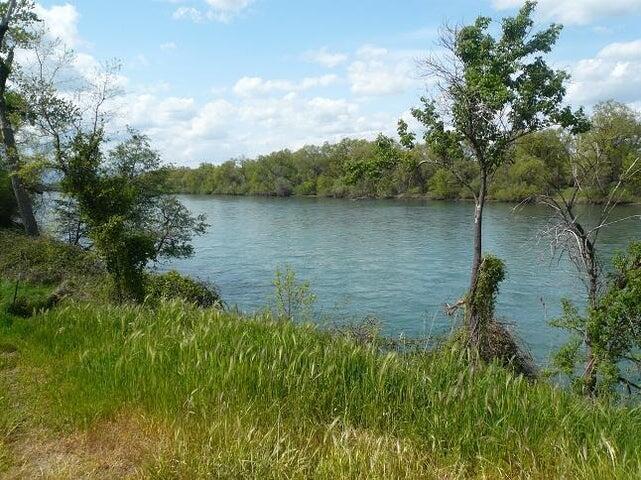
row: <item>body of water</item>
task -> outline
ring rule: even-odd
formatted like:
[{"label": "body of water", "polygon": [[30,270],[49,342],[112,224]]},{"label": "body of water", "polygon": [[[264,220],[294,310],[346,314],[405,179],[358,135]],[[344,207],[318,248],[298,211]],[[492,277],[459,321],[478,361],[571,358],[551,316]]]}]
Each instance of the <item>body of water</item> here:
[{"label": "body of water", "polygon": [[[164,265],[218,284],[226,302],[247,311],[264,307],[273,291],[272,282],[276,268],[289,264],[301,279],[309,281],[318,298],[317,308],[326,317],[357,320],[371,314],[381,320],[386,334],[423,335],[448,331],[453,321],[443,314],[443,304],[456,302],[465,292],[469,281],[473,204],[464,202],[392,201],[353,201],[328,199],[182,196],[181,200],[192,212],[205,214],[211,226],[206,235],[195,239],[195,257]],[[573,265],[566,259],[553,258],[549,246],[540,237],[540,232],[549,221],[549,211],[541,207],[527,206],[515,212],[510,204],[489,204],[485,218],[484,249],[504,259],[507,266],[507,277],[501,288],[497,309],[500,316],[510,322],[539,359],[543,360],[563,339],[561,332],[548,326],[547,321],[559,313],[561,299],[565,297],[581,301],[585,292]],[[634,220],[610,227],[600,238],[601,251],[607,257],[633,239],[641,239],[641,222]],[[641,206],[621,207],[617,216],[641,213]],[[584,214],[589,219],[590,213],[586,207]]]}]

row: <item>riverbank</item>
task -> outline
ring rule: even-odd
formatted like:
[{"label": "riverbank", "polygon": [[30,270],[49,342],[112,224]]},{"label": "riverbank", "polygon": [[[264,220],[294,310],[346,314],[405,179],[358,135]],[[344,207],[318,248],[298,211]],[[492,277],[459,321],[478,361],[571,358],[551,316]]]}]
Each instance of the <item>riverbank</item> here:
[{"label": "riverbank", "polygon": [[[381,196],[367,195],[342,196],[311,194],[296,194],[294,193],[286,195],[251,193],[219,193],[213,192],[209,193],[174,190],[173,193],[179,195],[201,195],[224,198],[244,197],[255,198],[281,198],[304,199],[328,199],[358,201],[379,200],[414,201],[435,202],[474,203],[473,198],[469,197],[447,198],[436,197],[428,194],[417,194],[405,193],[394,195],[383,195]],[[516,206],[521,205],[531,205],[536,204],[535,198],[515,199],[503,199],[490,196],[485,200],[489,203],[508,204]],[[618,203],[622,206],[632,206],[641,205],[641,197],[628,197]],[[594,199],[578,198],[576,203],[582,205],[603,205],[608,199],[602,199],[596,202]],[[52,192],[57,190],[51,189]]]},{"label": "riverbank", "polygon": [[[119,306],[88,298],[69,299],[25,319],[6,312],[14,281],[1,285],[0,371],[0,477],[17,479],[48,478],[356,478],[360,479],[415,478],[635,478],[641,470],[641,411],[637,408],[592,403],[540,380],[534,384],[492,365],[470,372],[460,351],[451,344],[417,352],[380,351],[376,344],[286,321],[277,321],[271,314],[247,315],[202,308],[177,300],[142,306]],[[29,271],[19,291],[37,306],[57,287],[55,283],[38,283]]]}]

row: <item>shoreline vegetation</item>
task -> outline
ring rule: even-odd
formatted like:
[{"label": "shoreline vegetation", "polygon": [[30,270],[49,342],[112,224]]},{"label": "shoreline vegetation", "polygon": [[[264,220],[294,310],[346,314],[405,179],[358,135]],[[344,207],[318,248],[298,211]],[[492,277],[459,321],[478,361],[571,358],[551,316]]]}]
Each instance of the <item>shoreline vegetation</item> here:
[{"label": "shoreline vegetation", "polygon": [[[223,193],[195,193],[172,190],[175,195],[190,195],[216,197],[223,198],[246,197],[261,198],[326,199],[354,201],[383,200],[397,201],[446,202],[458,202],[469,203],[473,202],[473,198],[458,198],[450,199],[434,198],[427,195],[409,194],[401,194],[394,196],[382,196],[384,197],[370,196],[340,197],[311,194],[300,195],[294,194],[286,196],[282,196],[270,194],[245,194]],[[532,205],[536,204],[536,201],[532,201],[500,200],[489,198],[487,203],[519,205],[527,204]],[[620,206],[632,206],[641,205],[641,197],[631,197],[619,203]],[[593,201],[584,198],[578,199],[576,203],[582,205],[602,205],[601,201]],[[51,189],[48,191],[56,191],[56,189]]]},{"label": "shoreline vegetation", "polygon": [[[358,199],[398,199],[409,198],[443,200],[474,200],[470,190],[448,169],[431,160],[436,154],[423,143],[419,143],[408,153],[398,141],[382,136],[373,141],[345,139],[336,144],[312,145],[296,150],[282,150],[252,159],[233,159],[218,165],[204,163],[195,168],[177,167],[169,169],[168,182],[173,192],[184,194],[209,194],[239,196],[274,196],[278,197],[301,196]],[[623,104],[608,100],[596,106],[591,117],[592,128],[589,132],[573,135],[552,129],[528,135],[520,139],[510,152],[510,160],[501,165],[493,175],[493,181],[487,193],[487,201],[517,203],[536,202],[538,197],[571,190],[576,180],[567,165],[584,163],[589,166],[589,174],[585,173],[577,203],[601,204],[606,202],[611,189],[637,155],[636,144],[641,133],[641,119],[638,112]],[[641,183],[636,179],[628,179],[619,195],[619,204],[641,202]],[[472,160],[460,161],[456,168],[464,182],[473,187],[479,182],[479,171]],[[626,145],[628,138],[632,145]]]},{"label": "shoreline vegetation", "polygon": [[[92,255],[56,241],[1,234],[0,243],[11,259],[23,257],[27,249],[32,260],[18,269],[11,260],[0,261],[0,316],[0,475],[4,478],[33,478],[45,471],[48,478],[334,478],[374,479],[399,478],[634,478],[641,469],[641,411],[638,407],[590,400],[542,380],[528,380],[494,363],[468,369],[467,351],[448,339],[398,348],[368,329],[322,330],[301,319],[301,310],[274,310],[245,315],[216,306],[203,308],[183,298],[160,297],[142,304],[114,305],[95,288],[104,272]],[[310,292],[288,275],[277,276],[281,294],[294,288],[297,307],[304,308]],[[75,285],[57,304],[43,309],[43,303],[72,278]],[[24,299],[23,312],[15,315],[7,308],[19,275],[18,297]]]}]

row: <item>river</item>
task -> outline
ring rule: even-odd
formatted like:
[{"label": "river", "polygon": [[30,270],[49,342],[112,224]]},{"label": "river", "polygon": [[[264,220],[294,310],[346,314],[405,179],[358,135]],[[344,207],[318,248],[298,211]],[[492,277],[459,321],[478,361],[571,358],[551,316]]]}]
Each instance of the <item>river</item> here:
[{"label": "river", "polygon": [[[205,214],[211,226],[206,234],[195,240],[195,257],[163,265],[216,283],[226,302],[248,312],[262,307],[270,300],[275,269],[290,265],[300,279],[309,281],[317,299],[318,316],[339,321],[357,321],[371,314],[381,321],[387,335],[421,336],[441,333],[451,328],[452,320],[443,314],[443,304],[456,302],[466,290],[469,277],[473,204],[464,202],[410,201],[385,200],[355,201],[332,199],[180,196],[191,212]],[[550,352],[563,341],[563,333],[549,326],[548,321],[559,313],[561,298],[569,298],[581,302],[585,291],[573,265],[565,258],[553,257],[548,244],[540,238],[540,232],[549,221],[549,211],[542,207],[526,206],[514,212],[514,205],[494,203],[487,206],[484,230],[484,251],[493,253],[507,262],[507,277],[502,285],[497,307],[497,314],[512,326],[541,362],[546,360]],[[636,219],[610,227],[600,238],[601,251],[606,259],[633,239],[641,239],[641,223]],[[619,207],[617,217],[641,213],[641,206]],[[583,214],[587,221],[595,213],[586,207]]]}]

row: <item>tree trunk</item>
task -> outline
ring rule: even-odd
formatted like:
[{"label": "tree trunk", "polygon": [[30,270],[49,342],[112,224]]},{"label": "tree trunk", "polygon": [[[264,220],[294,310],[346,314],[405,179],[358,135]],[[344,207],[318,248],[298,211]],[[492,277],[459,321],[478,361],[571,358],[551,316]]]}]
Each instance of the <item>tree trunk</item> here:
[{"label": "tree trunk", "polygon": [[11,173],[11,181],[19,212],[25,232],[29,235],[34,236],[39,236],[39,231],[33,210],[32,202],[29,193],[25,187],[23,182],[19,175],[19,158],[13,129],[8,118],[4,96],[0,97],[0,128],[8,165]]},{"label": "tree trunk", "polygon": [[5,153],[12,180],[12,185],[19,213],[25,230],[28,235],[39,236],[39,229],[36,221],[30,196],[22,180],[19,176],[19,170],[20,162],[13,129],[9,119],[5,95],[9,76],[12,70],[16,45],[7,45],[7,37],[17,8],[17,0],[9,0],[6,4],[4,15],[0,23],[0,47],[8,49],[5,57],[0,59],[0,131],[5,149]]},{"label": "tree trunk", "polygon": [[482,226],[487,186],[487,177],[485,173],[482,173],[481,178],[480,192],[475,204],[473,257],[471,273],[470,285],[467,298],[466,321],[466,326],[468,330],[470,344],[474,347],[478,347],[480,340],[480,324],[481,320],[478,315],[474,298],[476,291],[479,273],[482,260]]},{"label": "tree trunk", "polygon": [[[586,238],[583,256],[587,267],[588,283],[588,307],[591,309],[596,308],[598,297],[598,270],[594,245]],[[596,396],[597,377],[596,372],[598,362],[593,352],[593,339],[591,338],[586,325],[585,339],[587,359],[586,366],[583,376],[585,393],[590,396]]]}]

